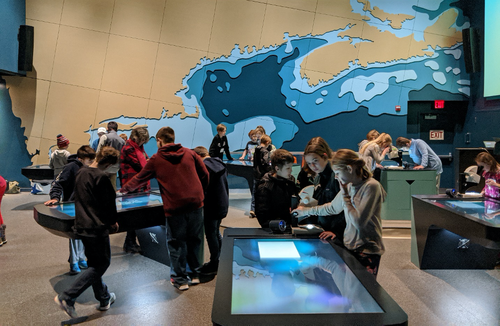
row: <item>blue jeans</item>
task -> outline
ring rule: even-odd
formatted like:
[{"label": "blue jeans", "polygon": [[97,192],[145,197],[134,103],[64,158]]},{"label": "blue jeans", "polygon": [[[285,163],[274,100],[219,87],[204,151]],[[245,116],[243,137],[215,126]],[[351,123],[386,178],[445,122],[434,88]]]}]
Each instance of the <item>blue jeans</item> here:
[{"label": "blue jeans", "polygon": [[83,272],[70,287],[59,296],[59,300],[66,300],[69,305],[74,305],[76,298],[90,286],[92,286],[96,300],[100,301],[101,303],[106,302],[111,298],[107,287],[102,280],[102,276],[109,267],[111,259],[111,253],[109,236],[101,236],[99,237],[82,237],[82,241],[85,248],[85,253],[87,257],[88,269]]},{"label": "blue jeans", "polygon": [[77,239],[70,239],[69,242],[69,249],[70,255],[68,260],[70,264],[75,264],[79,262],[79,261],[83,261],[86,260],[85,253],[85,249],[83,244],[81,240]]},{"label": "blue jeans", "polygon": [[169,252],[171,272],[171,278],[178,284],[188,284],[188,277],[186,267],[188,265],[194,276],[197,276],[201,263],[198,259],[198,253],[203,243],[203,224],[202,207],[193,211],[187,213],[166,217],[167,237],[167,245]]}]

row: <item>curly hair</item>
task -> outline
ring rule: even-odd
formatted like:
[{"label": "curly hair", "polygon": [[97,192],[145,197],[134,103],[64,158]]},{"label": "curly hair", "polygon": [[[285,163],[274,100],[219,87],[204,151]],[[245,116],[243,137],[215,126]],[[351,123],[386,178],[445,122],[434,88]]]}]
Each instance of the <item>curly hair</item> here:
[{"label": "curly hair", "polygon": [[96,156],[96,161],[97,161],[99,165],[110,164],[115,164],[119,161],[120,155],[120,151],[110,146],[105,146],[100,149]]},{"label": "curly hair", "polygon": [[149,140],[150,136],[147,128],[143,127],[137,127],[139,128],[135,128],[131,131],[130,138],[131,139],[136,143],[141,143],[139,142],[147,143]]}]

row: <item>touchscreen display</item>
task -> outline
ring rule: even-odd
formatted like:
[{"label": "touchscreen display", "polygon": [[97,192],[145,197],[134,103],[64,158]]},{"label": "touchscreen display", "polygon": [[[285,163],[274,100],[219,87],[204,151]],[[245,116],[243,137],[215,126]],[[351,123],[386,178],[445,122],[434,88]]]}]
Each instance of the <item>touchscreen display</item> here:
[{"label": "touchscreen display", "polygon": [[330,313],[377,313],[384,312],[330,244],[323,242],[318,239],[234,239],[233,248],[233,262],[231,314],[307,314]]},{"label": "touchscreen display", "polygon": [[[150,206],[155,205],[162,204],[161,196],[157,194],[150,193],[150,194],[139,195],[135,196],[131,196],[117,197],[116,202],[117,211],[119,212],[126,209],[140,207]],[[73,202],[69,203],[64,203],[56,206],[57,210],[72,217],[75,217],[75,207]]]},{"label": "touchscreen display", "polygon": [[236,165],[249,166],[253,166],[253,161],[241,160],[224,160],[224,163],[227,165]]},{"label": "touchscreen display", "polygon": [[487,199],[483,201],[467,201],[451,200],[439,201],[454,210],[477,218],[488,222],[494,225],[500,225],[500,203],[498,202]]}]

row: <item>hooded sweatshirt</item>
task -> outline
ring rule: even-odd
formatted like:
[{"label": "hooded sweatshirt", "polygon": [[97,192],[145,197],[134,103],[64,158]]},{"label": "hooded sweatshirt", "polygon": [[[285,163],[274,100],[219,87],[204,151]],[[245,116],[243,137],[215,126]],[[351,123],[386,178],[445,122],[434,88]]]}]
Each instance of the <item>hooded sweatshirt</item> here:
[{"label": "hooded sweatshirt", "polygon": [[70,156],[70,152],[65,149],[58,149],[54,151],[53,151],[50,157],[50,159],[49,164],[50,168],[54,169],[54,176],[56,176],[62,171],[64,167],[68,162],[68,157]]},{"label": "hooded sweatshirt", "polygon": [[204,192],[208,185],[209,179],[209,175],[206,167],[201,158],[193,151],[178,144],[171,143],[161,147],[148,161],[142,170],[120,189],[121,192],[132,192],[152,178],[156,178],[158,182],[160,190],[166,217],[189,212],[199,208],[203,206]]},{"label": "hooded sweatshirt", "polygon": [[205,192],[204,207],[205,219],[214,220],[225,218],[228,212],[229,200],[229,196],[226,166],[219,157],[207,157],[203,161],[209,173],[209,183]]},{"label": "hooded sweatshirt", "polygon": [[351,205],[347,204],[343,197],[343,193],[339,192],[335,198],[329,203],[319,206],[303,209],[310,215],[329,215],[338,214],[344,210],[345,218],[347,225],[344,234],[344,244],[347,249],[365,253],[382,255],[385,249],[382,240],[381,206],[386,196],[386,192],[378,181],[372,178],[368,178],[355,186],[348,184],[349,194],[351,198]]},{"label": "hooded sweatshirt", "polygon": [[70,201],[73,199],[73,195],[77,173],[83,165],[77,158],[77,154],[73,154],[68,157],[68,164],[65,166],[60,174],[58,174],[52,183],[51,188],[49,195],[51,199],[57,199],[64,202],[66,201]]},{"label": "hooded sweatshirt", "polygon": [[88,167],[82,167],[77,174],[74,192],[75,202],[75,219],[74,230],[77,235],[88,237],[99,237],[109,235],[110,228],[117,222],[116,195],[115,191],[107,174],[98,168]]},{"label": "hooded sweatshirt", "polygon": [[[135,176],[146,164],[149,158],[144,149],[143,145],[139,146],[134,140],[128,139],[125,145],[121,150],[120,160],[121,184],[125,184]],[[150,191],[150,185],[148,181],[145,185],[143,185],[139,191]]]}]

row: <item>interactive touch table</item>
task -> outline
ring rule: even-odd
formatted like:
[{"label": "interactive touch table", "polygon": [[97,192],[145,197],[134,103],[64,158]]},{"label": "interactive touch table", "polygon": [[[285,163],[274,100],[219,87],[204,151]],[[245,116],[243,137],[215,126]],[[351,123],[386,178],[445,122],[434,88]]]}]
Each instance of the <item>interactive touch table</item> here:
[{"label": "interactive touch table", "polygon": [[54,170],[48,165],[31,165],[33,166],[28,166],[21,169],[21,171],[22,175],[23,175],[29,179],[34,180],[48,180],[52,181],[54,178]]},{"label": "interactive touch table", "polygon": [[253,161],[241,160],[224,160],[227,170],[228,174],[242,177],[246,179],[248,183],[251,193],[253,192],[253,182],[254,178],[253,169]]},{"label": "interactive touch table", "polygon": [[[154,226],[165,225],[165,217],[161,198],[159,193],[151,192],[152,193],[133,194],[121,196],[116,198],[116,203],[118,215],[119,232],[124,232],[130,230],[140,229]],[[74,202],[58,203],[52,206],[46,206],[43,204],[39,204],[34,207],[34,217],[37,223],[52,233],[62,237],[75,238],[72,228],[74,224],[75,212]]]},{"label": "interactive touch table", "polygon": [[[118,216],[119,232],[125,232],[131,230],[135,230],[144,256],[166,265],[170,265],[167,246],[167,231],[165,225],[166,222],[163,207],[162,200],[159,192],[154,191],[149,193],[129,194],[116,198],[116,203]],[[62,237],[75,238],[72,228],[74,224],[75,212],[74,202],[67,202],[51,206],[46,206],[42,204],[34,206],[34,217],[37,223],[52,233]],[[202,245],[198,254],[198,259],[202,264],[204,251]]]},{"label": "interactive touch table", "polygon": [[444,195],[427,196],[423,195],[412,196],[413,204],[412,237],[412,262],[422,269],[493,269],[500,253],[500,202],[492,199],[470,199],[450,198]]},{"label": "interactive touch table", "polygon": [[217,325],[407,325],[407,315],[355,258],[346,251],[330,242],[322,241],[317,238],[270,234],[264,229],[254,229],[234,228],[225,230],[223,239],[212,313],[212,322]]}]

